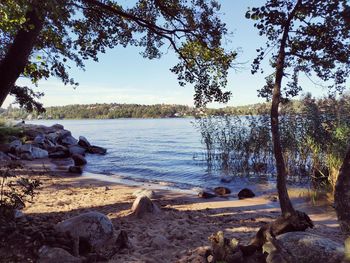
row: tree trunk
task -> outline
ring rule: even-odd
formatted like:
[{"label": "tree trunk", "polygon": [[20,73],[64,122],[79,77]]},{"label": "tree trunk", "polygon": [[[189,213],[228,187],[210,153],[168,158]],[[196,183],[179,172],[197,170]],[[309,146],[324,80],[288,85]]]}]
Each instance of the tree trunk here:
[{"label": "tree trunk", "polygon": [[29,57],[33,49],[33,48],[43,26],[43,20],[40,19],[38,15],[35,10],[28,11],[26,15],[26,21],[21,29],[17,33],[4,58],[0,62],[0,106],[1,106],[12,88],[19,77],[24,71],[26,65],[27,65]]},{"label": "tree trunk", "polygon": [[279,106],[281,98],[281,88],[283,76],[284,75],[285,57],[286,56],[285,51],[287,41],[291,22],[295,14],[302,3],[302,1],[298,0],[294,8],[290,14],[289,14],[288,18],[283,27],[283,33],[281,41],[278,55],[276,63],[275,80],[272,97],[271,114],[270,113],[271,121],[271,127],[274,155],[276,163],[277,173],[277,187],[279,198],[280,205],[283,216],[289,216],[296,213],[290,200],[287,188],[286,181],[286,171],[279,131]]},{"label": "tree trunk", "polygon": [[350,145],[348,148],[340,170],[335,188],[334,199],[336,212],[341,229],[345,232],[350,233]]}]

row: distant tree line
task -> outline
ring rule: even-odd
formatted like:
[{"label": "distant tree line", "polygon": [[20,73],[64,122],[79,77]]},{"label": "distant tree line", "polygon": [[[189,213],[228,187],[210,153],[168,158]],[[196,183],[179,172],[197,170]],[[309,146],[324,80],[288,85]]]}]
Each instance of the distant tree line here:
[{"label": "distant tree line", "polygon": [[[26,110],[17,108],[10,106],[6,109],[0,109],[0,114],[3,118],[12,119],[100,119],[135,118],[162,118],[185,117],[220,116],[262,115],[269,114],[271,104],[268,102],[264,103],[259,103],[241,106],[230,106],[222,108],[197,108],[184,105],[178,105],[160,104],[152,105],[107,103],[101,104],[88,104],[82,105],[78,104],[72,105],[51,107],[47,107],[45,112],[41,113],[37,112],[27,112]],[[281,114],[302,114],[302,109],[303,101],[311,95],[307,95],[301,100],[292,100],[281,105],[280,110]],[[328,104],[330,108],[338,106],[344,107],[345,101],[349,100],[350,95],[346,94],[337,99],[333,98],[311,99],[323,109]]]}]

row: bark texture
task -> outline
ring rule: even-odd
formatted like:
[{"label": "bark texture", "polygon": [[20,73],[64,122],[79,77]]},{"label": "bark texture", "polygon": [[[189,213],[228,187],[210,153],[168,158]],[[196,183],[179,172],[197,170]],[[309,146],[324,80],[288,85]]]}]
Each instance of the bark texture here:
[{"label": "bark texture", "polygon": [[26,17],[26,21],[21,29],[17,33],[4,58],[0,62],[0,106],[1,106],[12,88],[14,86],[16,81],[23,72],[28,62],[28,60],[33,49],[37,39],[43,26],[43,20],[39,18],[39,17],[35,9],[27,12]]},{"label": "bark texture", "polygon": [[334,199],[336,212],[341,229],[345,232],[350,233],[350,145],[347,150],[345,158],[344,158],[342,166],[339,173],[335,189]]}]

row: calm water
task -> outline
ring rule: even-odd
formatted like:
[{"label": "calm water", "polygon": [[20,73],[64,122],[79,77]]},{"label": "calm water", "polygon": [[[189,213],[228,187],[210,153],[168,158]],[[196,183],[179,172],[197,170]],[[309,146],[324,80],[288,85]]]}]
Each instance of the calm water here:
[{"label": "calm water", "polygon": [[[177,118],[175,119],[126,119],[104,120],[42,120],[27,122],[38,124],[50,125],[59,123],[72,132],[73,136],[77,138],[81,135],[85,136],[92,144],[107,148],[108,152],[106,156],[92,155],[87,156],[88,163],[85,168],[86,176],[90,173],[100,174],[102,181],[107,175],[108,178],[119,177],[137,181],[152,182],[166,182],[175,187],[191,189],[195,187],[210,188],[221,185],[220,178],[225,176],[218,171],[209,172],[203,157],[204,149],[200,141],[200,133],[192,126],[193,119],[185,119]],[[224,184],[234,190],[249,187],[256,190],[266,189],[267,182],[262,181],[258,184],[253,184],[246,179],[238,178],[228,184]]]}]

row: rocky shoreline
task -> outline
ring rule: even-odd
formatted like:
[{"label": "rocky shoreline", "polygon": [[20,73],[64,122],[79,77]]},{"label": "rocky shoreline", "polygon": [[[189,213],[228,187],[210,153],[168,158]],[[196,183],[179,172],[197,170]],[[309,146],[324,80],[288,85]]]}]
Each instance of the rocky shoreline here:
[{"label": "rocky shoreline", "polygon": [[11,136],[7,137],[8,142],[0,145],[0,161],[5,162],[13,160],[24,160],[31,161],[37,159],[43,159],[47,158],[54,159],[61,159],[68,158],[72,160],[73,165],[67,166],[67,172],[78,174],[81,174],[83,170],[82,168],[87,162],[85,158],[85,154],[99,154],[103,155],[107,153],[107,149],[93,145],[83,136],[79,136],[79,139],[74,138],[69,130],[64,129],[64,125],[57,124],[49,126],[20,123],[14,126],[22,131],[21,137]]}]

